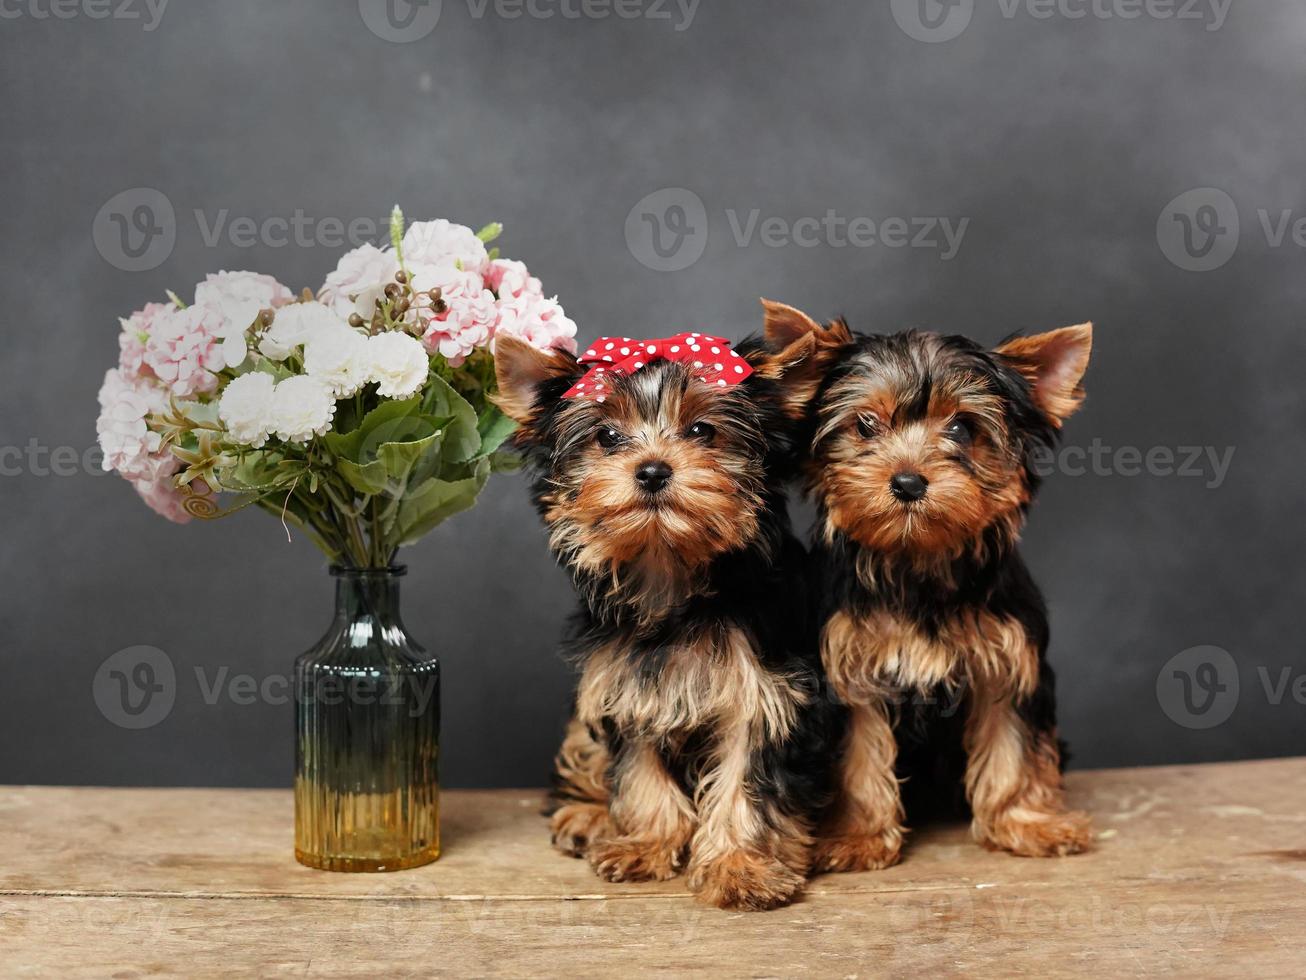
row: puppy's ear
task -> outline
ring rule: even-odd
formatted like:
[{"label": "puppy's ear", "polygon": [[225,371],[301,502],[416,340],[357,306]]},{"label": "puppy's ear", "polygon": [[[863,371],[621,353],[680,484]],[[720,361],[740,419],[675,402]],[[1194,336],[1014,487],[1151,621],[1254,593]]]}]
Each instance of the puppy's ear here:
[{"label": "puppy's ear", "polygon": [[528,343],[509,335],[497,337],[495,344],[495,368],[499,392],[491,399],[508,416],[520,424],[529,425],[537,414],[537,399],[539,386],[551,380],[578,376],[581,370],[574,356],[560,350],[542,351]]},{"label": "puppy's ear", "polygon": [[845,347],[853,342],[851,333],[843,320],[837,320],[825,327],[795,308],[763,299],[762,303],[765,310],[765,336],[772,352],[758,368],[760,373],[780,382],[782,389],[782,408],[791,418],[801,418],[819,389],[827,371]]},{"label": "puppy's ear", "polygon": [[822,328],[820,324],[809,316],[796,308],[763,298],[761,302],[765,310],[764,329],[765,340],[776,350],[781,350],[793,344],[804,336],[821,332]]},{"label": "puppy's ear", "polygon": [[1092,323],[1086,323],[1028,337],[1016,337],[1000,345],[995,352],[1011,364],[1029,382],[1036,405],[1057,427],[1081,405],[1085,396],[1081,381],[1089,363],[1092,345]]}]

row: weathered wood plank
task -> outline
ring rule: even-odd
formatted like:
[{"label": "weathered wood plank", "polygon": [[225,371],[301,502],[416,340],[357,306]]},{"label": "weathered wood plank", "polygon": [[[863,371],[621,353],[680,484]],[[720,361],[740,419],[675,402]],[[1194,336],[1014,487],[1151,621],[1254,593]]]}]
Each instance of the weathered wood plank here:
[{"label": "weathered wood plank", "polygon": [[800,904],[768,914],[730,914],[694,905],[678,882],[640,887],[600,883],[583,864],[552,853],[534,792],[450,793],[445,802],[446,857],[433,866],[393,875],[335,875],[303,869],[290,858],[290,794],[278,791],[132,790],[29,788],[0,791],[0,976],[120,977],[157,976],[610,976],[618,972],[678,976],[708,969],[721,976],[1139,976],[1143,975],[1301,977],[1306,959],[1306,760],[1108,771],[1072,775],[1071,798],[1094,812],[1102,838],[1094,854],[1063,860],[1018,859],[979,850],[958,826],[920,832],[903,865],[885,872],[817,878]]},{"label": "weathered wood plank", "polygon": [[773,913],[725,914],[686,902],[649,899],[579,901],[239,899],[235,900],[0,897],[0,973],[6,977],[273,976],[325,977],[703,975],[730,977],[783,976],[985,976],[1050,978],[1078,976],[1301,977],[1306,883],[1242,880],[1204,889],[1166,881],[1036,889],[1004,887],[879,894],[819,895]]},{"label": "weathered wood plank", "polygon": [[[679,882],[634,886],[603,883],[581,862],[558,856],[549,846],[536,791],[455,792],[446,794],[443,813],[444,857],[431,866],[391,875],[341,875],[309,870],[292,860],[291,796],[285,791],[17,788],[0,790],[0,893],[424,898],[479,896],[545,898],[682,896]],[[818,877],[812,890],[831,893],[927,890],[966,884],[1020,885],[1025,888],[1156,878],[1198,881],[1264,877],[1272,867],[1306,867],[1284,855],[1306,851],[1306,759],[1207,766],[1103,771],[1070,775],[1071,801],[1094,812],[1101,840],[1095,853],[1063,860],[1029,860],[988,853],[971,844],[963,827],[934,827],[918,832],[903,864],[880,873]]]}]

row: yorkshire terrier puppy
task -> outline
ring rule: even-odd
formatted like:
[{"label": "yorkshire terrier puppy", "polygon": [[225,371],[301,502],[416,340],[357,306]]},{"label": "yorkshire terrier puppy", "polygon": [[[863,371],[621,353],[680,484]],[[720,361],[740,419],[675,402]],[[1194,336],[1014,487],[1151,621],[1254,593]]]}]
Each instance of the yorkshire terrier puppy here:
[{"label": "yorkshire terrier puppy", "polygon": [[508,336],[497,341],[498,404],[520,426],[514,442],[533,474],[533,495],[557,560],[569,571],[581,601],[570,644],[580,670],[574,717],[557,760],[552,831],[558,849],[587,859],[600,877],[613,881],[664,880],[686,869],[690,889],[707,905],[762,910],[786,903],[800,891],[811,861],[812,816],[822,806],[823,779],[834,741],[826,734],[814,630],[804,612],[805,551],[790,531],[783,487],[793,456],[779,379],[816,348],[809,337],[774,357],[758,342],[732,350],[727,340],[687,333],[659,342],[604,337],[579,360],[560,352],[543,353]]},{"label": "yorkshire terrier puppy", "polygon": [[[768,303],[766,333],[770,343],[787,348],[800,338],[815,338],[817,349],[792,380],[789,412],[805,420],[800,438],[807,443],[806,485],[817,506],[813,556],[822,660],[831,688],[849,710],[834,805],[818,835],[815,866],[833,872],[882,868],[899,860],[906,818],[964,790],[975,838],[987,847],[1030,856],[1067,855],[1089,848],[1092,837],[1087,816],[1066,810],[1062,785],[1062,751],[1055,728],[1054,675],[1046,659],[1049,631],[1045,604],[1016,547],[1039,477],[1030,465],[1033,451],[1053,445],[1063,421],[1081,405],[1092,336],[1091,323],[1010,340],[990,351],[963,337],[911,332],[888,336],[854,335],[841,320],[824,327],[793,308]],[[905,808],[899,782],[910,796]]]}]

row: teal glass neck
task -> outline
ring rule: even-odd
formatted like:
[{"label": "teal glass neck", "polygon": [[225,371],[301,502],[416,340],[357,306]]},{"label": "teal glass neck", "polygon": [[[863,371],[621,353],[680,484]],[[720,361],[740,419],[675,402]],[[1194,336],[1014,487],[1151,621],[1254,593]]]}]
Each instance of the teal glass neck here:
[{"label": "teal glass neck", "polygon": [[336,566],[330,570],[336,581],[336,605],[335,612],[337,621],[353,622],[362,619],[372,619],[387,626],[403,628],[400,616],[400,582],[407,570],[402,565],[383,569],[355,569]]}]

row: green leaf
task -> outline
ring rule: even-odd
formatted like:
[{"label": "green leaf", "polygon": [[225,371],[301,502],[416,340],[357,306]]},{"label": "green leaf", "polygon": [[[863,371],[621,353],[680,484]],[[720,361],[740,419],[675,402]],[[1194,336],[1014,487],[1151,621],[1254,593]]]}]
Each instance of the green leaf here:
[{"label": "green leaf", "polygon": [[476,412],[468,402],[440,376],[433,374],[428,379],[427,391],[421,406],[424,413],[450,419],[443,442],[442,456],[446,463],[466,462],[480,453],[481,441]]},{"label": "green leaf", "polygon": [[232,372],[236,377],[258,372],[269,375],[275,383],[285,380],[295,374],[285,362],[276,362],[256,352],[251,352],[244,362]]},{"label": "green leaf", "polygon": [[219,426],[219,404],[215,401],[206,403],[196,402],[182,402],[178,404],[185,418],[197,425]]},{"label": "green leaf", "polygon": [[491,464],[492,473],[514,473],[522,470],[523,460],[519,454],[511,450],[499,450],[488,457]]},{"label": "green leaf", "polygon": [[516,430],[517,423],[503,414],[497,407],[491,406],[479,420],[478,429],[481,438],[480,455],[490,455],[496,452]]},{"label": "green leaf", "polygon": [[484,244],[488,244],[494,241],[503,233],[504,227],[500,222],[493,222],[483,227],[476,235]]},{"label": "green leaf", "polygon": [[384,494],[394,497],[403,495],[411,481],[421,481],[441,474],[442,450],[454,420],[452,415],[436,416],[422,413],[417,398],[403,402],[388,402],[369,413],[355,430],[345,433],[330,433],[325,438],[327,445],[337,456],[337,468],[352,488],[366,496]]},{"label": "green leaf", "polygon": [[237,491],[255,491],[287,486],[294,482],[295,474],[281,464],[288,462],[271,452],[257,452],[244,455],[234,466],[224,470],[223,479],[225,485]]},{"label": "green leaf", "polygon": [[376,495],[386,490],[388,483],[386,465],[378,459],[365,464],[360,464],[341,456],[336,462],[336,468],[352,488],[366,496]]},{"label": "green leaf", "polygon": [[436,418],[424,415],[417,418],[429,428],[430,434],[422,438],[403,442],[388,442],[378,446],[377,459],[385,468],[391,493],[402,493],[413,477],[419,480],[438,474],[440,464],[442,443],[451,420],[447,418]]},{"label": "green leaf", "polygon": [[[398,422],[418,413],[421,404],[417,398],[404,401],[386,401],[365,416],[357,428],[345,433],[329,432],[324,438],[326,445],[336,455],[360,464],[369,461],[362,458],[363,448],[373,434],[384,427],[393,427]],[[372,445],[379,445],[381,441],[397,441],[392,439],[378,440],[373,439]]]},{"label": "green leaf", "polygon": [[471,475],[464,479],[451,481],[430,479],[416,487],[400,505],[398,519],[400,545],[411,545],[446,519],[473,506],[488,478],[491,467],[488,459],[481,459],[473,463]]}]

